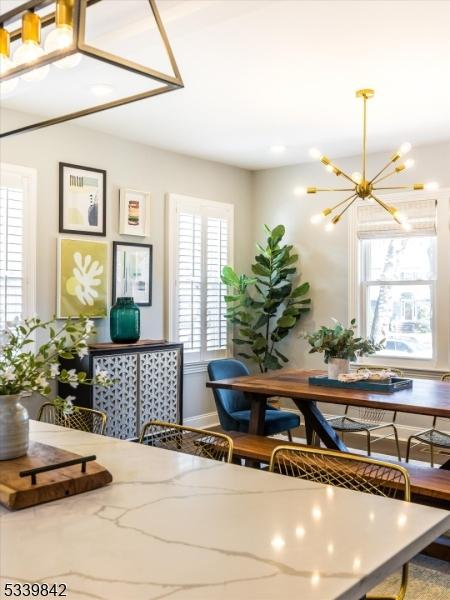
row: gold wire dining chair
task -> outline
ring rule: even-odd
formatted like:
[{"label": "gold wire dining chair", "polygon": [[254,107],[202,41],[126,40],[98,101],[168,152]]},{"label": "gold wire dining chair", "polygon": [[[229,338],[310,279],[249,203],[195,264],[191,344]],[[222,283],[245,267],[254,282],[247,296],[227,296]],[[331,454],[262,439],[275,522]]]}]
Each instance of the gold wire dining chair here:
[{"label": "gold wire dining chair", "polygon": [[179,425],[155,420],[144,424],[140,437],[139,442],[147,445],[210,459],[231,463],[233,452],[233,442],[232,438],[224,434]]},{"label": "gold wire dining chair", "polygon": [[[431,467],[434,467],[434,449],[435,447],[439,448],[450,449],[450,431],[447,432],[437,429],[438,421],[438,417],[434,416],[433,420],[432,427],[413,435],[408,438],[406,454],[406,462],[409,462],[411,449],[421,444],[427,444],[430,448],[430,463]],[[442,376],[441,381],[448,381],[450,385],[450,372]],[[411,445],[413,440],[418,440],[415,444]]]},{"label": "gold wire dining chair", "polygon": [[[338,451],[309,447],[296,448],[291,446],[282,445],[275,448],[272,452],[269,471],[324,484],[391,498],[404,500],[410,502],[411,496],[409,474],[404,467],[373,459],[363,456],[349,454]],[[402,569],[400,589],[397,594],[385,596],[373,595],[365,596],[374,600],[403,600],[405,595],[408,581],[408,563]]]},{"label": "gold wire dining chair", "polygon": [[[367,455],[371,456],[372,443],[374,443],[394,436],[398,458],[401,462],[401,455],[397,428],[395,424],[397,415],[397,411],[393,411],[392,421],[386,424],[385,420],[387,411],[382,409],[363,407],[351,407],[347,405],[343,416],[339,416],[328,418],[327,421],[336,431],[340,433],[343,440],[345,433],[355,433],[366,432]],[[374,367],[359,367],[358,372],[368,369],[372,371],[390,370],[400,376],[404,375],[400,369],[376,366]],[[372,442],[372,432],[380,430],[385,428],[392,429],[392,433],[379,437],[378,435]]]},{"label": "gold wire dining chair", "polygon": [[66,414],[51,402],[47,402],[41,405],[38,415],[38,420],[68,428],[75,429],[96,434],[103,435],[107,420],[107,415],[102,411],[76,406],[71,414]]}]

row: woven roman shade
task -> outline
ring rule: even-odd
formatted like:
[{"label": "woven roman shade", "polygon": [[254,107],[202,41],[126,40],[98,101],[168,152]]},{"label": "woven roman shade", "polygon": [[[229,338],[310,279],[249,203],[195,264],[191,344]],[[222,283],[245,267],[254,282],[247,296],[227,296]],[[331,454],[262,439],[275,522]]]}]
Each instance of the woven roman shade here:
[{"label": "woven roman shade", "polygon": [[[357,207],[357,234],[360,239],[370,239],[384,237],[427,236],[436,235],[436,199],[418,199],[414,200],[403,201],[394,203],[395,207],[408,218],[408,221],[412,227],[411,231],[405,231],[402,226],[392,219],[391,215],[380,206],[373,202],[365,202]],[[386,202],[390,204],[388,200]]]}]

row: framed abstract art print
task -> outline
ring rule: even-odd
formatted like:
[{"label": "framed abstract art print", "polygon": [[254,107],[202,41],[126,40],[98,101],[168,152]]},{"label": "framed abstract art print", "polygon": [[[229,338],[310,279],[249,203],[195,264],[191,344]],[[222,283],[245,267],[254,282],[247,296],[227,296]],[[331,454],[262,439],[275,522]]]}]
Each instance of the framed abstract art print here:
[{"label": "framed abstract art print", "polygon": [[107,317],[108,265],[108,243],[103,241],[91,241],[61,238],[58,242],[57,310],[57,318],[75,317],[82,315],[94,318]]},{"label": "framed abstract art print", "polygon": [[104,170],[63,163],[59,163],[59,233],[74,233],[87,235],[106,236],[106,171]]},{"label": "framed abstract art print", "polygon": [[133,297],[135,304],[142,306],[151,306],[152,302],[152,245],[118,242],[113,242],[113,270],[112,301],[114,304],[118,297]]},{"label": "framed abstract art print", "polygon": [[119,233],[122,235],[128,235],[144,237],[149,236],[150,220],[150,194],[147,192],[129,189],[120,189],[119,214]]}]

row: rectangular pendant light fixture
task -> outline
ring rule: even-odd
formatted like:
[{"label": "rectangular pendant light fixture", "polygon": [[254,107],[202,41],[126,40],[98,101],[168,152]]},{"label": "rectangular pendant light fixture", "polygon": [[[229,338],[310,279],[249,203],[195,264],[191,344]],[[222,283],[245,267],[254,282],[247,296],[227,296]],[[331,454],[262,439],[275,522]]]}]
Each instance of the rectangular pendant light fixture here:
[{"label": "rectangular pendant light fixture", "polygon": [[[109,102],[94,105],[5,131],[0,131],[0,139],[58,124],[118,107],[172,91],[183,87],[183,82],[156,4],[156,0],[148,0],[148,17],[158,31],[163,48],[172,72],[168,74],[109,52],[86,42],[86,17],[90,7],[105,0],[30,0],[0,16],[0,89],[13,89],[20,77],[28,81],[37,81],[45,77],[50,65],[60,61],[75,67],[82,55],[115,68],[124,70],[140,78],[151,80],[152,87],[138,93],[115,99]],[[42,27],[54,25],[56,29],[46,38],[45,51],[41,48],[40,32]],[[11,45],[21,38],[22,44],[13,55],[13,60],[9,57]],[[16,27],[21,19],[22,27]]]}]

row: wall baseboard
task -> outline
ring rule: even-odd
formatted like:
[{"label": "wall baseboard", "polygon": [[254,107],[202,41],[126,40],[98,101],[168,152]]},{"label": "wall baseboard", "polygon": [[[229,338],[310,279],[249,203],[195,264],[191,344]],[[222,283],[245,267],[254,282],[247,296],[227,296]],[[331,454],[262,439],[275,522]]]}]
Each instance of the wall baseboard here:
[{"label": "wall baseboard", "polygon": [[206,413],[189,417],[183,419],[183,424],[188,426],[202,429],[218,425],[219,423],[218,415],[216,411],[212,411],[214,412]]}]

